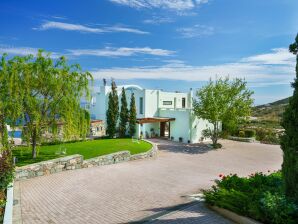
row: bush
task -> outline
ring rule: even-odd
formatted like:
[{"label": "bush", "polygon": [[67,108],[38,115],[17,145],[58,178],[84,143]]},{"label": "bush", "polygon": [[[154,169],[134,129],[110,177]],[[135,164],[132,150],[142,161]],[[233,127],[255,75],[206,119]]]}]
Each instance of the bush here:
[{"label": "bush", "polygon": [[272,129],[270,129],[258,128],[256,132],[256,139],[261,142],[267,144],[280,144],[280,135],[277,133]]},{"label": "bush", "polygon": [[12,154],[10,149],[2,149],[0,152],[0,190],[4,191],[7,187],[13,180],[14,176],[14,167],[12,159]]},{"label": "bush", "polygon": [[6,200],[5,195],[6,188],[7,188],[9,184],[13,181],[14,175],[14,167],[12,159],[12,154],[10,149],[0,149],[0,222],[2,221],[5,205]]},{"label": "bush", "polygon": [[264,140],[267,134],[267,133],[266,129],[262,128],[258,128],[256,131],[256,138],[259,142],[260,141]]},{"label": "bush", "polygon": [[256,135],[256,131],[252,129],[247,129],[243,132],[245,132],[245,137],[250,138],[257,136]]},{"label": "bush", "polygon": [[281,224],[292,223],[298,223],[298,209],[297,205],[285,198],[283,190],[283,184],[280,171],[269,175],[268,176],[262,173],[256,173],[247,178],[242,178],[231,174],[227,176],[220,174],[221,180],[216,180],[216,186],[213,186],[212,189],[203,192],[207,203],[213,205],[215,205],[227,209],[242,215],[247,216],[265,223],[277,223]]},{"label": "bush", "polygon": [[245,132],[241,130],[240,130],[238,134],[239,137],[245,137]]}]

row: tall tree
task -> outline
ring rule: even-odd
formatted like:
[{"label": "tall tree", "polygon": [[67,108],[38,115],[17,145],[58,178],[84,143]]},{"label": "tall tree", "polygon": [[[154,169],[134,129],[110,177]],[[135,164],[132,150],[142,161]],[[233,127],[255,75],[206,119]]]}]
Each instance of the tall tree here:
[{"label": "tall tree", "polygon": [[111,138],[115,137],[116,133],[118,120],[119,114],[119,102],[118,98],[117,87],[115,82],[112,78],[111,87],[111,92],[109,93],[108,102],[108,109],[106,113],[107,121],[107,132],[110,138]]},{"label": "tall tree", "polygon": [[25,67],[22,71],[20,82],[24,91],[23,104],[23,111],[26,128],[24,132],[25,138],[32,146],[32,157],[36,159],[37,153],[37,145],[42,141],[42,133],[49,128],[54,129],[57,125],[58,122],[62,122],[63,126],[64,138],[73,137],[73,133],[78,133],[81,128],[82,128],[79,115],[83,112],[80,106],[80,101],[82,97],[89,97],[89,82],[92,78],[91,74],[87,72],[82,72],[80,66],[76,64],[69,66],[65,58],[61,57],[55,61],[51,58],[49,53],[44,53],[40,50],[35,58],[27,63]]},{"label": "tall tree", "polygon": [[132,93],[131,96],[130,108],[129,115],[129,135],[132,136],[135,134],[136,130],[136,106],[134,93]]},{"label": "tall tree", "polygon": [[7,122],[12,128],[16,126],[16,121],[21,118],[22,112],[22,103],[24,90],[19,81],[20,79],[21,72],[24,67],[26,63],[31,57],[15,57],[9,60],[6,59],[7,54],[4,54],[1,59],[0,68],[0,136],[2,145],[8,147],[8,135],[6,126]]},{"label": "tall tree", "polygon": [[126,132],[127,128],[127,125],[129,117],[128,105],[127,102],[126,95],[124,87],[122,88],[121,101],[120,119],[119,128],[119,133],[120,137],[125,137]]},{"label": "tall tree", "polygon": [[281,140],[281,147],[283,151],[283,159],[282,170],[285,186],[286,195],[291,198],[292,198],[298,202],[298,54],[297,56],[298,48],[298,33],[296,37],[294,43],[289,46],[289,51],[295,55],[296,55],[296,77],[292,86],[294,89],[293,95],[290,99],[289,104],[285,111],[283,116],[282,125],[285,130],[285,134]]},{"label": "tall tree", "polygon": [[195,115],[200,118],[208,120],[209,122],[213,124],[213,129],[208,129],[204,130],[205,136],[210,137],[213,142],[213,146],[216,147],[220,131],[220,123],[222,122],[233,123],[238,122],[243,119],[250,115],[251,107],[253,103],[251,96],[254,93],[246,88],[246,82],[240,79],[236,79],[231,81],[227,78],[223,79],[221,78],[215,81],[210,80],[208,84],[199,90],[197,91],[196,95],[198,99],[194,101],[193,106]]}]

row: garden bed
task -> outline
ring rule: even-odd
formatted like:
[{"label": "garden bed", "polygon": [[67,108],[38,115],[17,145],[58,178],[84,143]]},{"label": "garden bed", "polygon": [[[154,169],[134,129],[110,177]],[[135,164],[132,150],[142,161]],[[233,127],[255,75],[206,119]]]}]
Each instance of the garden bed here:
[{"label": "garden bed", "polygon": [[283,189],[283,184],[281,174],[280,172],[270,173],[268,171],[268,175],[261,173],[252,174],[248,177],[239,177],[235,174],[231,174],[226,176],[220,174],[221,180],[216,180],[216,185],[211,188],[213,189],[204,191],[204,196],[207,204],[211,206],[216,206],[220,208],[223,208],[236,213],[242,216],[248,217],[263,223],[286,224],[298,223],[298,205],[286,198]]}]

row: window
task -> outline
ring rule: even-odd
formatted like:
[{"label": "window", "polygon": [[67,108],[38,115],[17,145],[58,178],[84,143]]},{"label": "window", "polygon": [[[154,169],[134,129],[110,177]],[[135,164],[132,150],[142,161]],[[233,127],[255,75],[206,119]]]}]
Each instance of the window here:
[{"label": "window", "polygon": [[139,100],[139,114],[143,114],[143,97],[140,97]]},{"label": "window", "polygon": [[172,105],[172,101],[163,101],[163,105]]},{"label": "window", "polygon": [[183,96],[182,101],[182,108],[185,108],[186,103],[185,105],[186,101],[186,100]]}]

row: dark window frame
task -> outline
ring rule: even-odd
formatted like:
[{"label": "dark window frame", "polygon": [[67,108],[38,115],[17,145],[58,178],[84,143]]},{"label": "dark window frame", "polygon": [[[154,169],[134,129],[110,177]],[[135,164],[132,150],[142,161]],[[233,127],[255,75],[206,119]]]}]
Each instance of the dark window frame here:
[{"label": "dark window frame", "polygon": [[186,106],[186,98],[184,96],[182,99],[182,108],[185,108]]},{"label": "dark window frame", "polygon": [[173,105],[173,101],[163,101],[163,105],[167,105],[168,106]]},{"label": "dark window frame", "polygon": [[144,104],[144,102],[143,97],[140,97],[139,100],[139,114],[144,114],[144,108],[143,110]]}]

